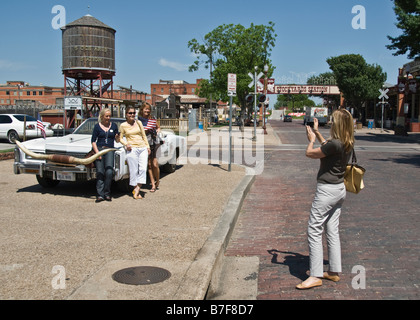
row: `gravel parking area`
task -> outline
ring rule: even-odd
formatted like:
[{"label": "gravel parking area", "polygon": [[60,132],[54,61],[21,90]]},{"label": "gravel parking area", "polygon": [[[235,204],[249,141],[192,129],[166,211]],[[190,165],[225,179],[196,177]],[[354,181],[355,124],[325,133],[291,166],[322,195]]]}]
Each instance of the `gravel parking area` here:
[{"label": "gravel parking area", "polygon": [[[0,217],[0,299],[66,299],[103,266],[114,261],[136,261],[146,258],[152,260],[164,260],[168,264],[180,262],[187,265],[193,260],[207,238],[212,232],[232,192],[245,175],[245,168],[234,165],[231,172],[227,172],[227,165],[186,164],[178,167],[176,172],[162,177],[159,191],[150,194],[148,185],[143,188],[144,200],[134,200],[131,196],[115,190],[112,202],[95,203],[95,183],[61,183],[53,189],[45,189],[39,186],[34,175],[13,175],[13,160],[0,161],[1,182],[0,203],[1,210]],[[66,289],[54,289],[52,283],[55,275],[52,271],[54,266],[65,267]]]}]

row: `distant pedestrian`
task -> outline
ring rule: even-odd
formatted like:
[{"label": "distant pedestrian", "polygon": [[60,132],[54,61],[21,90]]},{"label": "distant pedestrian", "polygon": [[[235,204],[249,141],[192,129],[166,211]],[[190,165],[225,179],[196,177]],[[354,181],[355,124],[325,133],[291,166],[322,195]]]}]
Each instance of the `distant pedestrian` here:
[{"label": "distant pedestrian", "polygon": [[[341,247],[339,233],[339,219],[341,212],[342,205],[346,196],[346,189],[344,183],[344,173],[354,145],[354,138],[353,119],[350,113],[344,109],[339,109],[333,113],[332,118],[331,137],[326,141],[318,130],[318,121],[315,117],[313,129],[306,125],[307,136],[309,143],[306,152],[307,157],[321,160],[320,168],[317,175],[317,187],[310,214],[308,226],[309,257],[310,263],[310,277],[295,287],[298,289],[308,289],[322,285],[322,279],[326,279],[334,281],[339,281],[339,274],[342,270],[341,261]],[[329,271],[323,272],[323,248],[322,235],[325,227],[327,241],[329,261]],[[314,148],[314,144],[317,138],[321,144],[320,148]]]},{"label": "distant pedestrian", "polygon": [[[119,137],[118,127],[116,123],[111,122],[111,109],[105,108],[100,111],[99,115],[98,122],[94,127],[91,139],[92,149],[97,153],[107,148],[114,148],[114,140],[118,141]],[[95,161],[97,179],[96,184],[97,193],[96,202],[100,202],[104,200],[111,201],[111,187],[114,171],[114,151],[110,151]]]},{"label": "distant pedestrian", "polygon": [[144,128],[141,122],[136,119],[135,107],[127,107],[126,112],[126,121],[120,125],[120,134],[121,136],[120,141],[125,147],[127,154],[126,158],[129,170],[129,183],[133,188],[133,199],[142,199],[140,192],[141,186],[146,183],[146,179],[148,156],[150,153],[150,148]]}]

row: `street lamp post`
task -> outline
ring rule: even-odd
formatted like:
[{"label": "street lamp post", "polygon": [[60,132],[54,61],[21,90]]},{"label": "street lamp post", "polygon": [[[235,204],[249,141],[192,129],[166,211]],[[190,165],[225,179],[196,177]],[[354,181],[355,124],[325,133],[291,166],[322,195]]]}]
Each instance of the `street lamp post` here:
[{"label": "street lamp post", "polygon": [[255,142],[256,138],[256,130],[257,112],[257,101],[256,103],[257,97],[257,72],[258,68],[259,67],[255,66],[254,75],[254,134],[253,139]]},{"label": "street lamp post", "polygon": [[[267,88],[268,72],[269,66],[266,64],[264,67],[264,72],[265,76],[264,83],[264,94],[267,100]],[[264,101],[263,104],[263,134],[265,135],[267,134],[266,127],[265,117],[266,109],[266,101]]]}]

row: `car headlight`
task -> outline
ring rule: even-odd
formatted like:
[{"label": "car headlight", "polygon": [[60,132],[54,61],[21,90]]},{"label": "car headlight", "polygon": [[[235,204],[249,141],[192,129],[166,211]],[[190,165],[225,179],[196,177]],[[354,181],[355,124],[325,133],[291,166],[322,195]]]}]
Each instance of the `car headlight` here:
[{"label": "car headlight", "polygon": [[115,163],[115,169],[118,170],[120,169],[120,154],[116,152],[115,155],[114,161]]},{"label": "car headlight", "polygon": [[15,148],[14,151],[14,158],[15,162],[20,162],[20,152],[19,148]]}]

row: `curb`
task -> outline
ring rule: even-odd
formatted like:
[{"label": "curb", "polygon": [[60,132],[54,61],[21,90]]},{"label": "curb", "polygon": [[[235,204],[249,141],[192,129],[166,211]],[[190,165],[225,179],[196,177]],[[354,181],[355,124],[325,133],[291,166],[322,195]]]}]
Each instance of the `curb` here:
[{"label": "curb", "polygon": [[255,180],[255,175],[246,175],[232,193],[222,214],[215,227],[213,232],[208,238],[198,253],[186,272],[173,298],[176,300],[204,300],[211,282],[215,274],[218,274],[214,271],[219,268],[222,262],[224,253],[229,241],[241,209],[244,200],[252,185]]}]

